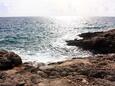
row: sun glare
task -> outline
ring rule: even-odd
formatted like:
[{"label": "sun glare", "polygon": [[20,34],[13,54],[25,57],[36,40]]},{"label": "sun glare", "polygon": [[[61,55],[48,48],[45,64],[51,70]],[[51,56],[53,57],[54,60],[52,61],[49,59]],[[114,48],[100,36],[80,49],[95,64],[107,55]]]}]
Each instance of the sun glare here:
[{"label": "sun glare", "polygon": [[93,16],[98,15],[96,16],[101,15],[114,15],[115,13],[114,8],[115,10],[115,5],[114,7],[115,1],[111,0],[112,1],[106,0],[2,0],[1,2],[0,0],[0,4],[4,4],[2,5],[0,5],[1,6],[0,13],[4,12],[2,10],[4,7],[2,6],[5,6],[5,10],[6,9],[8,9],[8,12],[4,11],[8,14],[7,15],[11,16],[10,15],[16,16],[20,15],[18,16]]}]

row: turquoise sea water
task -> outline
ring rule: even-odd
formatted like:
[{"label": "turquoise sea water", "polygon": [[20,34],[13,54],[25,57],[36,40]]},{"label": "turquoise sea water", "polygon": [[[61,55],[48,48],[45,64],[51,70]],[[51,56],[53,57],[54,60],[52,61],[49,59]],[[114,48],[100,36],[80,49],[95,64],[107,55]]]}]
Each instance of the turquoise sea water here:
[{"label": "turquoise sea water", "polygon": [[79,38],[77,35],[81,33],[89,32],[102,31],[115,28],[115,18],[113,17],[94,17],[90,18],[78,17],[6,17],[2,18],[1,16],[0,21],[0,48],[13,51],[17,53],[22,57],[23,61],[29,61],[48,62],[53,62],[62,60],[69,59],[73,57],[78,57],[91,55],[91,53],[78,48],[73,46],[67,46],[65,41],[68,40],[70,40],[76,38],[80,39]]}]

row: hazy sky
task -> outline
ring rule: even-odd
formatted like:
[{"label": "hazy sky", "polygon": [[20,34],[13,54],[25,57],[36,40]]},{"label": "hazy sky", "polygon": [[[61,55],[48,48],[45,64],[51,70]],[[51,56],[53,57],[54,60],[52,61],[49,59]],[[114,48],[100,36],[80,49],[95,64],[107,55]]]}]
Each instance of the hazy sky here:
[{"label": "hazy sky", "polygon": [[0,0],[0,16],[115,16],[115,0]]}]

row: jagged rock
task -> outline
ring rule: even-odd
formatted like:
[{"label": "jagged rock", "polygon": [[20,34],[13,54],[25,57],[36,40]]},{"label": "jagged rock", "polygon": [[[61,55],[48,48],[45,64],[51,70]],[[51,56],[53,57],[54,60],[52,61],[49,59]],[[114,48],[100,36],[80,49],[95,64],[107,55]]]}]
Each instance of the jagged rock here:
[{"label": "jagged rock", "polygon": [[79,36],[84,38],[83,39],[77,40],[78,39],[72,40],[67,41],[67,45],[76,46],[77,46],[86,50],[88,50],[94,53],[95,54],[99,53],[99,54],[114,53],[115,53],[115,29],[113,30],[102,32],[87,33],[80,34]]}]

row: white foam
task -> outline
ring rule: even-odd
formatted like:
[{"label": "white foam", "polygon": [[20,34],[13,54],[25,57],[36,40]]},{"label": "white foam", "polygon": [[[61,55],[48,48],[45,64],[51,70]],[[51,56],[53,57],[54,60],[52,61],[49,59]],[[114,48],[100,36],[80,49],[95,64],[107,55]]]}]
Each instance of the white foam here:
[{"label": "white foam", "polygon": [[54,62],[63,61],[67,59],[67,57],[66,56],[52,57],[51,57],[50,53],[40,53],[30,54],[29,55],[30,51],[28,51],[24,53],[24,51],[22,54],[22,51],[19,51],[15,50],[17,51],[13,50],[13,52],[18,53],[16,54],[20,55],[21,59],[22,57],[23,62],[38,62],[49,63]]}]

